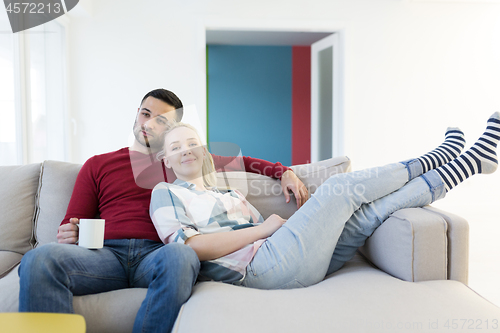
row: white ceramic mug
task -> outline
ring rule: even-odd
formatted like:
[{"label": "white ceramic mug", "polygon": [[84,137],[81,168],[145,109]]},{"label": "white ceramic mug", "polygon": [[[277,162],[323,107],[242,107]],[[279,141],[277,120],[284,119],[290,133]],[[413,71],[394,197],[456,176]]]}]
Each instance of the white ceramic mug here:
[{"label": "white ceramic mug", "polygon": [[78,245],[84,247],[91,249],[97,249],[103,247],[104,236],[105,220],[103,219],[79,219],[79,240]]}]

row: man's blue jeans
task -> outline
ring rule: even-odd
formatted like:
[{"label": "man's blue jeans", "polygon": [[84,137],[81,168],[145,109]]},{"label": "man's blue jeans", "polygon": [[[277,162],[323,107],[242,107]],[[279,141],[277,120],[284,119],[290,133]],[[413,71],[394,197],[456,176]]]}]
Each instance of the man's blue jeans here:
[{"label": "man's blue jeans", "polygon": [[169,332],[175,322],[179,309],[189,297],[199,271],[199,261],[195,252],[188,246],[176,243],[165,245],[154,241],[138,239],[124,239],[120,240],[105,240],[103,249],[91,250],[74,245],[51,243],[32,250],[24,255],[19,271],[20,283],[19,312],[44,312],[73,313],[73,295],[86,295],[132,287],[148,288],[147,295],[136,315],[133,332]]}]

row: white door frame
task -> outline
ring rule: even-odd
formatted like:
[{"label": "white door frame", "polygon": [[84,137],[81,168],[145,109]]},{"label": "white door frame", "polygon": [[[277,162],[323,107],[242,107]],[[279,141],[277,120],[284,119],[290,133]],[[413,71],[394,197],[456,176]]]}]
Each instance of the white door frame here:
[{"label": "white door frame", "polygon": [[333,80],[332,84],[333,88],[332,95],[332,122],[331,126],[332,130],[332,157],[340,156],[344,155],[344,131],[342,94],[342,78],[341,80],[342,67],[340,61],[340,55],[341,51],[339,34],[335,33],[314,43],[311,47],[311,162],[315,162],[319,161],[319,149],[321,145],[320,138],[315,134],[319,132],[319,120],[320,122],[319,109],[319,53],[327,48],[332,47],[333,52],[332,59]]}]

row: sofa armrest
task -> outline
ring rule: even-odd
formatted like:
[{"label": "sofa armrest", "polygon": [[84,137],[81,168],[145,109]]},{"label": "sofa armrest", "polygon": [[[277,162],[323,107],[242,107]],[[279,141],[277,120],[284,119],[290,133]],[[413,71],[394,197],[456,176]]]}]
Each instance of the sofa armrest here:
[{"label": "sofa armrest", "polygon": [[391,215],[373,234],[359,250],[365,257],[382,270],[402,280],[414,282],[432,280],[446,280],[448,276],[448,226],[446,220],[436,212],[421,208],[411,208],[400,210]]},{"label": "sofa armrest", "polygon": [[468,281],[469,253],[469,224],[464,218],[436,208],[431,206],[427,206],[422,209],[424,209],[438,215],[444,219],[447,223],[448,235],[448,279],[459,281],[467,285]]},{"label": "sofa armrest", "polygon": [[4,277],[8,273],[17,265],[19,264],[22,258],[22,255],[18,253],[10,251],[0,251],[0,278]]}]

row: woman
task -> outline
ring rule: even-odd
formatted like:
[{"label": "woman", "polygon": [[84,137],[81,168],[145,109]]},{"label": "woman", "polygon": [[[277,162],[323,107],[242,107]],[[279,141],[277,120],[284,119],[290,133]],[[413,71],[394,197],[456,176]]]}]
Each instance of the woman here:
[{"label": "woman", "polygon": [[214,187],[215,179],[209,153],[202,145],[196,131],[188,125],[179,123],[173,126],[165,135],[164,160],[166,167],[172,168],[178,178],[174,184],[159,183],[153,190],[150,209],[150,214],[161,239],[164,243],[175,242],[185,243],[193,248],[202,262],[200,276],[209,279],[261,289],[294,288],[308,286],[323,280],[325,276],[340,268],[344,262],[352,257],[358,246],[392,213],[399,209],[424,206],[444,197],[446,193],[467,178],[478,173],[493,173],[497,167],[496,147],[500,136],[500,113],[496,112],[488,121],[487,129],[475,144],[464,154],[460,155],[465,143],[462,132],[456,128],[449,128],[444,142],[438,148],[416,159],[360,171],[335,175],[323,183],[303,206],[287,220],[273,214],[265,221],[237,190],[222,194]]}]

